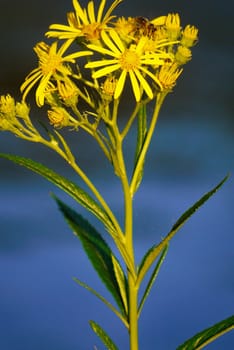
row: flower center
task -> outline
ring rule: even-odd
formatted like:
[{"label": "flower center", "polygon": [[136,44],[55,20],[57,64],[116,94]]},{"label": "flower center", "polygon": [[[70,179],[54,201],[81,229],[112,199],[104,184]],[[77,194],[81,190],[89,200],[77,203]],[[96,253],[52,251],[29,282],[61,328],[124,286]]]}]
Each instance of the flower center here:
[{"label": "flower center", "polygon": [[127,71],[136,69],[137,68],[140,66],[140,59],[139,55],[135,52],[132,51],[128,49],[121,55],[120,60],[121,67],[123,70],[127,70]]},{"label": "flower center", "polygon": [[100,37],[100,32],[102,28],[101,27],[100,23],[89,23],[91,24],[83,25],[82,28],[82,32],[85,37],[89,40],[98,40]]},{"label": "flower center", "polygon": [[41,62],[41,68],[44,75],[49,74],[47,73],[55,72],[61,64],[62,63],[62,59],[61,56],[55,54],[53,55],[49,55],[45,61],[43,62]]}]

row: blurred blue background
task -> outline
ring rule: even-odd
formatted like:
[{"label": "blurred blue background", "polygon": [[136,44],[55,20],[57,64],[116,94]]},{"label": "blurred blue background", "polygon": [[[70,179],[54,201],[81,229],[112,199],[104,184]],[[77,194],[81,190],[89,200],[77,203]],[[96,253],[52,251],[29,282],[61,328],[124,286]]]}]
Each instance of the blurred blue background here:
[{"label": "blurred blue background", "polygon": [[[173,94],[168,97],[163,108],[147,161],[144,180],[135,201],[135,228],[137,257],[138,261],[149,247],[165,235],[181,213],[229,172],[234,172],[234,106],[233,85],[234,73],[233,62],[234,48],[233,31],[234,3],[228,0],[207,2],[199,0],[126,1],[119,6],[117,13],[129,16],[143,16],[151,18],[170,12],[180,12],[183,25],[194,24],[200,29],[199,44],[193,49],[193,59],[186,67]],[[104,348],[88,326],[88,320],[93,319],[98,322],[111,334],[121,349],[128,349],[126,333],[119,321],[94,297],[77,285],[71,278],[76,276],[109,297],[98,280],[82,250],[78,241],[70,232],[49,194],[51,190],[74,206],[72,201],[44,179],[6,161],[0,160],[0,263],[1,278],[0,289],[0,350],[7,350],[87,350]],[[232,314],[234,309],[234,232],[233,227],[234,181],[233,174],[225,185],[184,227],[171,243],[168,255],[159,275],[158,281],[145,305],[140,322],[140,344],[142,350],[173,350],[186,339],[206,327]],[[0,75],[0,94],[9,92],[19,97],[19,86],[28,72],[35,68],[36,60],[31,47],[42,38],[50,23],[65,23],[66,13],[73,8],[70,0],[31,1],[1,0],[0,23],[1,38]],[[81,163],[96,181],[97,186],[109,200],[116,213],[121,217],[121,202],[119,183],[88,137],[81,133],[71,136],[73,145],[77,148]],[[69,176],[74,176],[58,157],[41,146],[27,143],[3,132],[0,139],[0,151],[23,155],[45,163]],[[230,350],[234,348],[234,331],[208,346],[207,350]],[[95,225],[95,220],[81,208],[77,208]],[[128,141],[131,149],[133,142],[131,137]]]}]

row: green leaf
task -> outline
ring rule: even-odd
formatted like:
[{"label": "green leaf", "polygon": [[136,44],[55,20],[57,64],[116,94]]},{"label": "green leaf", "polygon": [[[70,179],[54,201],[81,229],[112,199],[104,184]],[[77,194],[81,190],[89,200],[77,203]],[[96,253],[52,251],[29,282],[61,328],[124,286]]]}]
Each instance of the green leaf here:
[{"label": "green leaf", "polygon": [[105,304],[110,310],[116,314],[118,318],[122,321],[126,328],[128,329],[129,327],[127,320],[123,316],[114,306],[101,295],[95,290],[89,286],[88,285],[77,278],[73,278],[75,282],[84,288],[89,291]]},{"label": "green leaf", "polygon": [[161,252],[178,231],[191,216],[209,199],[212,195],[216,193],[225,182],[229,176],[226,176],[221,182],[210,191],[201,197],[197,202],[181,215],[165,238],[159,243],[150,248],[142,260],[139,268],[138,277],[138,285],[140,285],[145,275],[154,262],[157,258]]},{"label": "green leaf", "polygon": [[202,331],[197,334],[178,347],[177,350],[199,350],[203,348],[224,334],[234,329],[234,315],[230,317],[229,317]]},{"label": "green leaf", "polygon": [[[147,123],[146,106],[142,105],[139,110],[138,117],[138,126],[137,141],[135,153],[134,170],[135,172],[135,168],[138,162],[139,157],[141,153],[142,148],[144,144],[145,138],[147,134]],[[133,190],[133,194],[136,192],[140,185],[143,177],[144,167],[144,161],[141,166],[140,170],[138,173],[137,181],[136,182],[135,187]]]},{"label": "green leaf", "polygon": [[143,296],[139,305],[138,312],[138,317],[139,317],[143,307],[145,301],[148,296],[153,285],[159,272],[161,266],[164,260],[168,250],[168,245],[166,245],[162,252],[162,253],[152,273],[148,283],[145,289]]},{"label": "green leaf", "polygon": [[54,196],[55,199],[60,209],[69,225],[73,229],[74,233],[80,240],[86,253],[92,264],[94,268],[103,282],[114,298],[121,311],[124,316],[125,314],[125,309],[118,283],[116,279],[113,263],[113,254],[111,250],[105,241],[102,237],[92,225],[79,214],[72,209],[60,200]]},{"label": "green leaf", "polygon": [[42,176],[70,195],[74,199],[85,208],[95,215],[106,227],[110,233],[115,231],[114,227],[108,215],[92,197],[73,182],[55,172],[54,171],[39,163],[27,158],[17,156],[5,154],[0,154],[0,157],[5,158],[25,167]]},{"label": "green leaf", "polygon": [[107,350],[118,350],[117,346],[114,343],[107,333],[103,330],[103,328],[95,322],[91,320],[90,322],[89,320],[90,325],[93,330],[98,336],[102,341],[105,346],[106,346]]}]

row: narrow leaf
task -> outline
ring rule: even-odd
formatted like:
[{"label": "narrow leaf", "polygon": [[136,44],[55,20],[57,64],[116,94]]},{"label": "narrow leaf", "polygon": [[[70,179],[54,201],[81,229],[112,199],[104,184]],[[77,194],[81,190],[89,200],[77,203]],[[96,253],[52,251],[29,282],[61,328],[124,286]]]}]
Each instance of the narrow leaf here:
[{"label": "narrow leaf", "polygon": [[124,306],[126,315],[127,313],[128,315],[128,308],[127,285],[127,280],[123,270],[117,259],[116,259],[114,255],[112,255],[112,261],[114,269],[115,275],[119,288],[122,299]]},{"label": "narrow leaf", "polygon": [[43,165],[39,163],[26,158],[12,155],[4,154],[0,154],[0,157],[5,158],[25,167],[42,176],[66,192],[80,204],[85,208],[95,215],[106,227],[110,233],[115,231],[114,227],[108,215],[92,197],[73,182],[58,174],[52,170]]},{"label": "narrow leaf", "polygon": [[118,350],[117,346],[114,343],[107,333],[103,330],[103,328],[95,322],[91,320],[90,322],[89,320],[90,325],[93,330],[102,341],[105,346],[106,346],[107,350]]},{"label": "narrow leaf", "polygon": [[[147,123],[146,106],[142,105],[139,111],[138,116],[138,124],[137,141],[135,153],[134,170],[135,172],[135,168],[138,162],[139,157],[141,153],[142,148],[144,144],[145,139],[147,132]],[[140,171],[139,171],[135,187],[133,190],[133,194],[137,191],[138,187],[139,187],[143,177],[144,167],[144,163],[143,161]]]},{"label": "narrow leaf", "polygon": [[183,214],[180,217],[173,226],[169,233],[167,235],[160,243],[153,246],[146,254],[142,260],[142,261],[139,268],[138,277],[138,285],[140,285],[142,280],[149,269],[157,258],[161,252],[178,231],[191,216],[209,199],[212,195],[216,193],[219,188],[223,185],[228,178],[228,176],[226,176],[221,182],[210,191],[204,195],[191,207]]},{"label": "narrow leaf", "polygon": [[125,314],[125,310],[118,284],[115,275],[112,259],[113,254],[111,250],[105,241],[102,237],[92,225],[79,214],[72,209],[60,200],[54,196],[57,203],[67,222],[74,232],[74,233],[80,240],[88,257],[90,260],[94,268],[103,282],[114,298],[122,313]]},{"label": "narrow leaf", "polygon": [[147,285],[139,306],[138,311],[138,317],[139,317],[143,307],[144,303],[147,298],[154,283],[159,272],[161,266],[164,260],[168,250],[168,245],[166,245],[162,252],[162,253],[154,269]]},{"label": "narrow leaf", "polygon": [[95,290],[89,286],[85,283],[81,281],[77,278],[73,278],[75,282],[84,288],[89,291],[105,304],[109,309],[117,315],[117,316],[123,323],[126,327],[128,330],[129,326],[128,323],[121,313],[108,301],[101,295]]},{"label": "narrow leaf", "polygon": [[229,317],[202,331],[197,334],[178,347],[177,350],[198,350],[202,349],[209,344],[224,334],[234,329],[234,315],[230,317]]}]

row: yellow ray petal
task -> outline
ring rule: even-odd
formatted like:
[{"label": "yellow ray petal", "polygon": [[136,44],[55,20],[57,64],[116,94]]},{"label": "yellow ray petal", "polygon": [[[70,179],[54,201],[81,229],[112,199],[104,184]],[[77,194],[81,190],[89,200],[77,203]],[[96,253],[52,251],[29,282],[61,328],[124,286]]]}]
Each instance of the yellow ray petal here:
[{"label": "yellow ray petal", "polygon": [[115,92],[114,97],[116,99],[118,99],[120,97],[121,93],[122,93],[126,78],[127,73],[124,69],[121,74],[117,83]]},{"label": "yellow ray petal", "polygon": [[107,21],[111,18],[110,15],[113,11],[118,5],[121,1],[122,3],[122,0],[115,0],[109,8],[106,13],[102,21],[105,23]]},{"label": "yellow ray petal", "polygon": [[157,83],[161,90],[163,88],[159,80],[155,75],[156,74],[153,74],[148,70],[145,68],[141,66],[140,68],[139,66],[139,70],[143,71],[146,75],[150,76],[152,79],[153,80]]},{"label": "yellow ray petal", "polygon": [[105,76],[106,76],[114,71],[118,70],[120,67],[120,65],[118,64],[113,64],[115,65],[111,65],[96,71],[97,72],[93,73],[93,78],[99,78]]},{"label": "yellow ray petal", "polygon": [[95,23],[96,21],[95,16],[94,5],[93,1],[90,1],[88,4],[88,15],[90,22],[91,23]]},{"label": "yellow ray petal", "polygon": [[104,60],[96,61],[88,62],[85,66],[85,68],[96,68],[104,66],[113,64],[118,62],[117,58],[112,60]]},{"label": "yellow ray petal", "polygon": [[77,0],[73,0],[73,6],[75,10],[77,17],[79,17],[82,21],[85,24],[89,24],[87,16],[86,11],[82,9],[78,1]]},{"label": "yellow ray petal", "polygon": [[88,46],[87,44],[88,49],[90,49],[94,51],[96,51],[102,54],[107,55],[114,57],[116,57],[116,54],[110,50],[93,44],[89,44]]},{"label": "yellow ray petal", "polygon": [[121,53],[120,51],[113,42],[105,31],[103,31],[102,34],[102,38],[107,47],[118,55],[122,54]]},{"label": "yellow ray petal", "polygon": [[37,81],[41,79],[42,75],[39,75],[39,76],[30,82],[26,81],[22,84],[20,89],[23,94],[23,99],[24,101],[29,92],[32,88],[37,82]]},{"label": "yellow ray petal", "polygon": [[102,17],[104,9],[106,2],[106,0],[102,0],[99,6],[97,17],[97,22],[101,22]]},{"label": "yellow ray petal", "polygon": [[160,26],[165,24],[166,18],[168,16],[162,16],[158,17],[150,21],[150,22],[156,26],[158,25]]},{"label": "yellow ray petal", "polygon": [[150,86],[146,80],[140,72],[139,70],[136,70],[134,71],[138,79],[144,90],[150,99],[154,98],[153,97],[153,93],[152,90]]},{"label": "yellow ray petal", "polygon": [[130,78],[132,86],[136,101],[139,102],[141,97],[141,94],[139,85],[133,70],[130,70],[129,73]]},{"label": "yellow ray petal", "polygon": [[121,52],[125,52],[123,51],[126,49],[124,45],[119,36],[115,30],[110,30],[110,32],[109,33],[112,39],[118,47]]},{"label": "yellow ray petal", "polygon": [[49,75],[44,76],[41,80],[36,91],[36,101],[38,106],[40,107],[44,105],[44,101],[45,93],[46,86],[47,86],[52,74],[47,74]]}]

